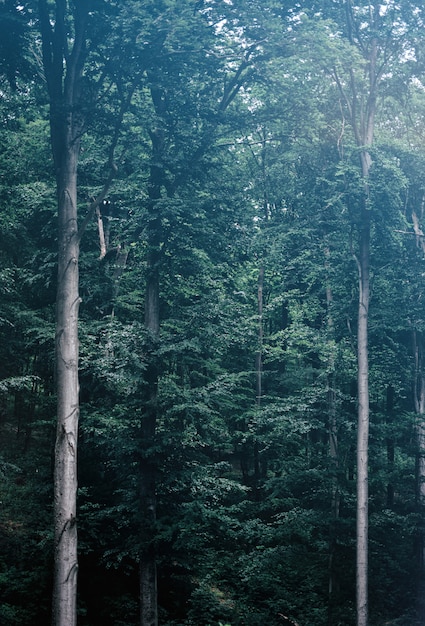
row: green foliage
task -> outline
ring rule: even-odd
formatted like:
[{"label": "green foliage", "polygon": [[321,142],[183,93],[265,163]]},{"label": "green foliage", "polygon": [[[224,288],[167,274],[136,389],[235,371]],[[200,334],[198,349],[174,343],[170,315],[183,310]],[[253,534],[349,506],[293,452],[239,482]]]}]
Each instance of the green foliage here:
[{"label": "green foliage", "polygon": [[[343,39],[348,35],[339,4],[310,2],[301,8],[274,2],[94,2],[84,82],[87,132],[83,140],[79,174],[79,203],[82,222],[90,199],[105,183],[112,146],[117,170],[102,220],[109,237],[106,256],[100,261],[97,220],[90,221],[81,244],[81,306],[80,345],[81,421],[79,459],[80,622],[84,626],[138,623],[138,558],[142,545],[139,493],[140,462],[147,459],[154,463],[157,481],[157,519],[152,530],[157,557],[161,622],[169,626],[279,626],[285,616],[300,624],[354,624],[355,571],[356,319],[357,313],[356,238],[364,186],[359,173],[359,156],[334,79],[335,67],[344,82],[352,69],[363,90],[364,64],[357,49]],[[53,169],[49,161],[48,126],[40,86],[25,79],[29,14],[12,2],[0,4],[19,31],[11,49],[0,36],[2,134],[0,140],[0,493],[0,622],[13,626],[48,622],[51,565],[50,496],[54,408],[53,336],[56,259]],[[413,213],[423,225],[423,89],[409,59],[385,76],[369,183],[372,212],[372,298],[370,316],[371,475],[370,480],[371,623],[414,623],[417,536],[421,521],[417,505],[415,427],[412,397],[413,369],[410,332],[424,330],[422,237],[413,235]],[[160,291],[161,330],[156,342],[144,328],[144,296],[154,230]],[[153,361],[158,369],[156,434],[147,445],[139,434],[146,410],[146,378]],[[388,32],[390,16],[413,19],[410,1],[383,12],[381,35],[391,57],[405,43],[400,21]],[[161,171],[158,198],[152,198],[152,170]],[[264,269],[261,321],[258,306],[258,278]],[[261,358],[261,398],[256,393],[259,354]],[[352,11],[361,16],[367,4],[357,2]],[[334,588],[329,596],[329,568]]]}]

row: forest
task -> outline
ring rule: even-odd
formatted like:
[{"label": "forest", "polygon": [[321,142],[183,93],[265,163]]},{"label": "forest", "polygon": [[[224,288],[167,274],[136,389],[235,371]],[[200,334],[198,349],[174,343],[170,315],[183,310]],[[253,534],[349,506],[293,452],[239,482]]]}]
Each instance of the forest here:
[{"label": "forest", "polygon": [[425,6],[407,0],[0,0],[0,623],[5,626],[417,626],[425,625]]}]

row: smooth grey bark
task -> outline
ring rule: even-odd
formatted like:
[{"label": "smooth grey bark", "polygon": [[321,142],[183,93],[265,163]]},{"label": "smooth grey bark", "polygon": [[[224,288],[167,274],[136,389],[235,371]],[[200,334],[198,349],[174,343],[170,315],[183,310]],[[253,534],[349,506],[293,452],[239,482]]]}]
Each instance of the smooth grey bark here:
[{"label": "smooth grey bark", "polygon": [[78,105],[80,94],[80,81],[85,55],[85,31],[88,13],[87,5],[76,5],[73,14],[74,36],[70,52],[66,25],[69,9],[66,0],[56,0],[53,7],[45,0],[39,0],[39,10],[43,50],[43,61],[50,102],[50,123],[52,151],[56,175],[58,216],[58,277],[56,303],[56,332],[55,339],[57,406],[57,422],[54,469],[54,573],[52,607],[52,623],[56,626],[75,626],[77,619],[76,603],[78,562],[77,555],[77,527],[76,504],[77,480],[77,449],[79,410],[79,387],[78,370],[79,348],[78,334],[79,292],[79,236],[77,220],[77,168],[81,134],[85,123]]},{"label": "smooth grey bark", "polygon": [[256,356],[256,401],[257,407],[260,407],[262,398],[263,390],[262,381],[263,377],[263,305],[264,272],[264,266],[260,267],[257,286],[258,325],[258,346]]},{"label": "smooth grey bark", "polygon": [[[416,440],[417,450],[416,473],[416,495],[420,519],[423,519],[425,508],[425,355],[425,344],[423,335],[414,327],[412,333],[413,344],[414,366],[413,396],[414,400],[414,407],[417,418],[416,425]],[[418,532],[417,553],[419,576],[417,588],[417,607],[418,617],[422,623],[425,619],[425,531],[423,525],[419,524]],[[423,231],[420,226],[420,221],[416,212],[412,210],[412,220],[417,246],[425,257],[425,240]],[[423,218],[423,206],[421,214]]]},{"label": "smooth grey bark", "polygon": [[357,342],[358,380],[358,415],[357,438],[357,517],[356,586],[357,608],[357,626],[367,626],[368,622],[368,458],[369,436],[369,370],[368,347],[368,319],[370,295],[369,263],[370,249],[370,219],[368,213],[364,213],[362,217],[362,229],[360,241],[360,249],[358,265],[359,271],[359,290]]},{"label": "smooth grey bark", "polygon": [[119,133],[119,122],[110,148],[110,175],[98,197],[94,199],[82,224],[78,227],[77,192],[77,172],[81,140],[85,130],[85,108],[88,102],[83,102],[82,77],[86,56],[86,42],[90,3],[79,1],[71,4],[64,0],[39,0],[39,17],[42,40],[43,65],[49,99],[50,129],[51,146],[56,178],[58,221],[58,264],[56,306],[55,358],[55,375],[57,395],[57,420],[54,467],[54,564],[52,610],[52,622],[54,626],[74,626],[77,622],[77,580],[78,566],[77,549],[78,545],[76,504],[77,490],[77,452],[79,413],[79,377],[78,372],[79,350],[78,325],[80,298],[79,293],[79,248],[81,236],[99,204],[105,198],[116,171],[113,156]]},{"label": "smooth grey bark", "polygon": [[[264,323],[263,316],[264,300],[263,296],[264,282],[264,265],[261,265],[259,272],[257,286],[258,335],[257,338],[258,344],[255,359],[256,391],[256,406],[259,410],[262,404],[263,388],[263,353]],[[258,437],[255,436],[253,450],[254,476],[254,481],[255,497],[258,498],[259,494],[260,478],[261,474],[260,457]]]},{"label": "smooth grey bark", "polygon": [[[357,626],[368,626],[368,504],[369,498],[368,473],[369,425],[370,421],[369,386],[368,326],[370,295],[370,259],[371,205],[369,189],[369,177],[372,164],[370,149],[373,145],[378,89],[385,63],[381,65],[378,72],[378,42],[376,34],[372,34],[367,43],[361,39],[360,31],[354,17],[351,3],[346,2],[346,16],[350,43],[358,48],[366,62],[366,95],[362,94],[353,67],[348,72],[347,81],[345,85],[335,69],[334,77],[347,108],[356,144],[360,151],[360,164],[362,179],[362,198],[360,203],[358,252],[355,256],[358,270],[358,310],[357,333],[357,392],[358,400],[357,423],[357,492],[356,515],[356,604]],[[369,25],[372,33],[376,33],[380,24],[379,3],[370,4]]]},{"label": "smooth grey bark", "polygon": [[[415,413],[417,417],[416,426],[417,456],[416,471],[417,493],[417,501],[420,518],[423,518],[425,507],[425,344],[423,336],[414,328],[412,333],[413,343],[414,360],[415,366],[413,392]],[[422,623],[425,618],[425,532],[422,524],[419,524],[418,533],[418,562],[419,576],[417,594],[417,606],[418,616]]]},{"label": "smooth grey bark", "polygon": [[78,289],[79,281],[78,270],[79,248],[76,218],[76,159],[71,159],[59,192],[59,239],[56,338],[57,427],[55,449],[54,478],[54,541],[55,549],[54,568],[53,623],[57,626],[71,626],[76,623],[76,601],[78,564],[77,555],[76,495],[77,489],[77,445],[79,412],[78,347],[78,310],[80,301]]}]

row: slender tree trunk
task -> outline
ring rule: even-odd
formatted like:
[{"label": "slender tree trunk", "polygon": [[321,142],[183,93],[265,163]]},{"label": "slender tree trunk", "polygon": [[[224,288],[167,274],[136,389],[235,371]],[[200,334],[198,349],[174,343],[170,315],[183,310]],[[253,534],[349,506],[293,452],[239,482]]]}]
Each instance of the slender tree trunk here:
[{"label": "slender tree trunk", "polygon": [[[161,217],[159,213],[158,202],[161,198],[163,170],[160,164],[163,157],[164,141],[163,132],[158,128],[150,132],[153,153],[148,186],[149,201],[147,269],[145,300],[145,326],[147,333],[148,348],[147,353],[148,362],[144,380],[146,392],[144,396],[144,402],[141,427],[142,447],[140,469],[141,545],[139,567],[140,597],[140,626],[158,626],[157,585],[157,571],[156,556],[154,544],[156,520],[156,459],[152,448],[155,441],[157,418],[157,391],[159,374],[156,353],[159,338],[160,322],[159,297],[160,292],[159,267],[161,260]],[[152,100],[159,116],[163,113],[164,101],[160,92],[152,88]]]},{"label": "slender tree trunk", "polygon": [[54,539],[55,545],[53,607],[53,623],[57,626],[72,626],[76,624],[77,558],[76,494],[77,490],[77,449],[79,406],[78,355],[78,336],[79,280],[78,273],[79,246],[78,241],[76,197],[76,179],[77,155],[70,151],[63,163],[63,167],[58,186],[59,230],[58,282],[57,293],[56,338],[57,428],[55,450],[54,479]]},{"label": "slender tree trunk", "polygon": [[102,260],[106,256],[107,252],[107,239],[105,233],[104,225],[101,210],[99,206],[96,209],[96,215],[98,227],[99,241],[100,252],[99,259]]},{"label": "slender tree trunk", "polygon": [[[335,523],[339,519],[340,511],[340,494],[338,476],[339,459],[338,450],[338,430],[335,391],[335,365],[332,347],[330,347],[330,359],[328,365],[329,373],[327,377],[328,434],[329,438],[329,451],[331,470],[332,475],[331,482],[331,507],[332,521],[330,526],[329,549],[329,555],[328,602],[328,623],[330,626],[333,622],[333,610],[335,601],[334,599],[339,587],[337,578],[335,572],[335,554],[337,545],[337,541],[335,533]],[[332,304],[332,291],[329,282],[327,278],[326,292],[327,314],[327,325],[328,339],[331,343],[334,338],[334,326],[331,308]],[[327,274],[329,270],[329,258],[330,254],[328,246],[325,251],[325,267]]]},{"label": "slender tree trunk", "polygon": [[[425,350],[424,339],[421,333],[414,329],[412,334],[414,361],[415,365],[413,391],[415,413],[417,417],[416,428],[417,457],[416,464],[416,495],[420,521],[417,534],[417,558],[419,574],[417,588],[417,611],[419,623],[425,623],[425,525],[423,521],[425,517],[425,367],[424,358]],[[417,246],[425,255],[425,243],[424,234],[421,228],[419,219],[415,211],[412,211],[412,218]],[[423,215],[423,201],[422,203],[421,218]]]},{"label": "slender tree trunk", "polygon": [[[148,344],[147,357],[149,361],[145,375],[146,392],[144,396],[144,402],[141,426],[140,494],[141,530],[141,546],[139,558],[140,610],[140,626],[158,626],[157,589],[157,575],[156,554],[154,544],[156,520],[156,463],[155,454],[152,450],[155,442],[157,417],[157,398],[158,372],[156,352],[159,330],[159,284],[157,252],[152,249],[148,255],[148,273],[146,289],[145,312],[145,324],[148,335]],[[151,234],[156,239],[155,233]]]},{"label": "slender tree trunk", "polygon": [[[154,545],[156,518],[156,464],[154,454],[151,449],[155,440],[157,415],[157,387],[158,375],[155,355],[150,354],[151,362],[148,366],[145,381],[148,386],[147,395],[143,412],[141,428],[142,445],[140,467],[141,538],[141,545],[139,565],[140,600],[140,626],[158,626],[157,595],[157,575],[156,554]],[[155,350],[155,343],[151,347]]]},{"label": "slender tree trunk", "polygon": [[56,303],[56,325],[55,348],[57,400],[57,423],[54,471],[54,571],[52,615],[53,626],[75,626],[77,619],[76,605],[78,564],[77,557],[77,525],[76,508],[77,486],[77,454],[79,407],[79,382],[78,369],[79,351],[78,328],[79,304],[79,243],[84,230],[107,193],[117,169],[113,161],[114,151],[118,141],[125,105],[117,122],[109,151],[110,175],[98,197],[93,201],[85,218],[78,228],[77,193],[77,172],[81,139],[85,129],[85,112],[89,104],[82,93],[82,76],[86,58],[86,44],[91,2],[87,0],[70,3],[66,0],[38,0],[39,20],[41,32],[43,64],[49,99],[51,145],[56,177],[58,213],[58,277]]},{"label": "slender tree trunk", "polygon": [[[258,409],[261,407],[263,391],[263,298],[264,276],[264,266],[262,265],[259,272],[257,287],[257,300],[258,322],[258,345],[255,360],[256,390],[256,405]],[[260,463],[260,457],[258,437],[255,435],[253,447],[254,478],[253,476],[254,493],[255,499],[259,499],[259,489],[261,472]]]},{"label": "slender tree trunk", "polygon": [[[360,151],[360,161],[363,189],[363,198],[360,205],[359,250],[356,258],[358,269],[358,288],[359,292],[357,334],[357,357],[358,375],[357,379],[358,407],[357,440],[357,509],[356,532],[356,602],[357,626],[367,626],[368,621],[368,449],[370,412],[369,407],[368,321],[370,294],[370,250],[371,212],[369,188],[369,177],[372,161],[369,151],[373,144],[379,82],[385,63],[378,69],[378,40],[376,36],[380,23],[380,3],[371,3],[369,7],[369,27],[371,35],[366,44],[355,21],[351,3],[346,2],[346,15],[350,43],[356,46],[364,57],[367,69],[368,89],[367,97],[361,96],[354,69],[349,69],[348,80],[349,88],[342,84],[335,70],[335,78],[341,94],[346,103],[356,144]],[[352,38],[355,32],[357,39]]]},{"label": "slender tree trunk", "polygon": [[[416,495],[420,522],[417,535],[417,556],[419,575],[417,590],[417,607],[418,617],[421,623],[425,623],[425,522],[421,521],[425,519],[425,367],[424,358],[425,350],[424,339],[421,333],[413,329],[413,349],[415,365],[413,392],[415,412],[417,416],[416,429],[417,456],[416,463]],[[420,221],[415,211],[412,211],[412,218],[417,246],[425,256],[425,241],[424,234],[420,226]],[[422,199],[420,217],[423,218],[424,208],[424,200]]]},{"label": "slender tree trunk", "polygon": [[[425,349],[423,337],[415,329],[413,332],[413,346],[415,362],[414,391],[414,402],[415,412],[417,416],[416,429],[417,451],[417,468],[416,472],[418,509],[420,514],[420,519],[424,520],[425,504],[425,366],[424,359]],[[424,523],[419,524],[418,535],[418,563],[419,575],[417,595],[417,604],[418,616],[422,624],[425,619],[425,532]]]},{"label": "slender tree trunk", "polygon": [[368,354],[368,318],[370,291],[369,280],[370,232],[370,218],[368,208],[362,210],[362,228],[360,237],[359,270],[359,291],[357,339],[358,347],[358,420],[357,443],[357,556],[356,560],[357,566],[356,588],[357,592],[357,626],[367,626],[368,620],[368,450],[369,428],[369,377]]},{"label": "slender tree trunk", "polygon": [[[42,38],[44,67],[50,102],[50,124],[52,151],[56,174],[58,215],[58,280],[57,284],[55,354],[56,362],[57,416],[54,471],[54,570],[52,620],[54,626],[75,626],[77,619],[76,607],[78,562],[77,557],[77,527],[76,506],[77,484],[77,453],[79,406],[79,385],[78,370],[79,348],[78,334],[79,294],[79,236],[77,218],[77,169],[81,135],[84,127],[84,120],[78,103],[80,98],[80,81],[85,55],[85,42],[88,6],[81,4],[70,9],[66,0],[57,0],[53,5],[44,0],[39,0],[39,12]],[[68,41],[67,19],[73,19],[74,31],[72,46]]]},{"label": "slender tree trunk", "polygon": [[331,512],[332,518],[329,531],[329,557],[328,566],[329,570],[328,585],[328,623],[330,626],[333,622],[333,611],[335,604],[335,598],[339,589],[339,582],[335,570],[335,556],[337,547],[336,524],[340,514],[340,493],[337,474],[339,465],[338,452],[338,434],[334,382],[334,375],[332,371],[328,376],[328,388],[327,399],[328,403],[329,435],[329,453],[331,465],[332,478],[331,487]]},{"label": "slender tree trunk", "polygon": [[261,406],[261,402],[263,390],[263,366],[262,362],[263,358],[263,298],[264,276],[264,266],[261,266],[259,273],[257,290],[258,312],[258,346],[256,356],[256,403],[259,408]]},{"label": "slender tree trunk", "polygon": [[[394,470],[395,452],[393,435],[390,431],[387,436],[387,465],[389,476],[387,486],[387,507],[391,509],[394,505],[394,487],[392,474]],[[388,428],[392,430],[394,418],[394,399],[395,395],[393,386],[389,385],[387,388],[386,399],[386,422]]]}]

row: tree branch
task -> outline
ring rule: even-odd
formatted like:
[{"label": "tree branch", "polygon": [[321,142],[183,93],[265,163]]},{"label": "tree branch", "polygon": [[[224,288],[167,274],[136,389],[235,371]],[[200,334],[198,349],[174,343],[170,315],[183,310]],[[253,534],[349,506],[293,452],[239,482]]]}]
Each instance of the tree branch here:
[{"label": "tree branch", "polygon": [[106,197],[118,170],[117,166],[113,162],[112,164],[109,175],[101,191],[96,198],[93,199],[88,208],[88,211],[80,227],[78,232],[77,237],[79,243],[88,225],[92,219],[97,209]]}]

